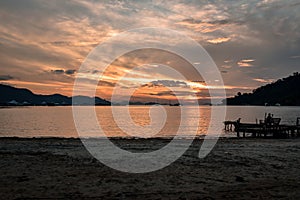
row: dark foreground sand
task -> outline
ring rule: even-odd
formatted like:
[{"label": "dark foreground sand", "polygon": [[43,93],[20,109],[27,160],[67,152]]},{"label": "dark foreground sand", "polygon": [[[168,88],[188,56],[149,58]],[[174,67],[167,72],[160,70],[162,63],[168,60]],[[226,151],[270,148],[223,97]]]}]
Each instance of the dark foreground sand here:
[{"label": "dark foreground sand", "polygon": [[[224,139],[220,140],[210,155],[204,159],[199,159],[197,155],[201,141],[195,141],[187,153],[170,166],[155,172],[144,174],[129,174],[116,171],[105,166],[92,158],[78,139],[36,139],[0,138],[0,199],[300,199],[300,139]],[[162,140],[118,140],[117,143],[128,148],[133,148],[137,145],[152,148],[152,144],[159,146],[169,142]]]}]

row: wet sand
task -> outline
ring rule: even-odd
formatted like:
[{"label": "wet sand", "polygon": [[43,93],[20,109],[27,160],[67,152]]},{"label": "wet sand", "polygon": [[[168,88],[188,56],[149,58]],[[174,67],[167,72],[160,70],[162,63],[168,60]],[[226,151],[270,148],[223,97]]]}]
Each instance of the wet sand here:
[{"label": "wet sand", "polygon": [[[132,174],[120,172],[109,168],[99,162],[88,153],[78,139],[40,138],[42,139],[0,138],[0,199],[300,199],[300,139],[220,139],[212,152],[204,160],[197,157],[202,140],[196,140],[186,153],[176,162],[165,168],[155,172],[144,174]],[[141,151],[158,148],[167,144],[168,140],[119,140],[113,141],[121,147],[130,150],[137,150],[137,145]]]}]

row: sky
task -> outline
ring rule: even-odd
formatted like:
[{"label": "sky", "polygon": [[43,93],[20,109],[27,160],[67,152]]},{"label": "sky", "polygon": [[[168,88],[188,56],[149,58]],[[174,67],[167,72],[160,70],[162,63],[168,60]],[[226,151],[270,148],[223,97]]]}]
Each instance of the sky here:
[{"label": "sky", "polygon": [[[98,45],[123,32],[133,29],[145,27],[154,27],[172,29],[190,37],[201,45],[210,55],[221,73],[225,86],[227,96],[232,96],[239,92],[250,92],[255,88],[291,74],[299,70],[300,52],[300,2],[292,0],[288,1],[278,0],[259,0],[243,1],[227,0],[199,1],[193,0],[151,1],[147,0],[131,1],[91,1],[71,0],[67,1],[55,0],[0,0],[0,82],[18,87],[27,88],[36,93],[43,94],[60,93],[71,97],[74,82],[80,67],[90,52]],[[185,60],[169,53],[156,50],[141,50],[137,52],[131,52],[116,59],[107,69],[105,78],[99,82],[98,96],[109,99],[117,81],[124,75],[131,76],[131,81],[124,88],[131,84],[139,85],[135,92],[134,100],[142,100],[144,96],[147,100],[159,99],[171,100],[175,97],[170,88],[181,93],[180,98],[190,99],[190,94],[196,94],[197,98],[207,99],[209,86],[201,79],[196,80],[191,77],[186,82],[153,69],[168,65],[186,74],[191,73],[189,65]],[[137,66],[141,67],[133,75],[131,70]],[[93,77],[86,77],[86,82],[94,82]],[[99,75],[95,69],[95,76]]]}]

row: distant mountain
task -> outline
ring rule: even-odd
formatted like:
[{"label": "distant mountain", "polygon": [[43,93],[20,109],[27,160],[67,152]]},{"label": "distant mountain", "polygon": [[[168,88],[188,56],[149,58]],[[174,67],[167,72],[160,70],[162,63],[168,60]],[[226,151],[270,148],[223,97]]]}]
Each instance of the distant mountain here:
[{"label": "distant mountain", "polygon": [[227,105],[268,105],[273,106],[271,105],[292,106],[300,106],[300,73],[297,72],[292,75],[286,78],[280,79],[273,83],[260,87],[256,89],[251,93],[245,93],[243,94],[239,93],[235,97],[227,99]]},{"label": "distant mountain", "polygon": [[[72,97],[68,97],[60,94],[46,95],[40,95],[32,93],[30,90],[26,89],[16,88],[11,86],[0,84],[0,93],[1,91],[0,100],[0,105],[72,105]],[[110,102],[105,100],[98,97],[75,96],[73,100],[74,100],[74,104],[79,105],[108,105],[112,104]]]}]

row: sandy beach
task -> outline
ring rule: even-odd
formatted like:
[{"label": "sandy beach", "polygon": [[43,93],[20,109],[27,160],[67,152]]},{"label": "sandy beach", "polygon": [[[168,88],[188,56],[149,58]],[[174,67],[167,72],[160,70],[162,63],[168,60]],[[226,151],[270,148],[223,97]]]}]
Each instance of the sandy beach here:
[{"label": "sandy beach", "polygon": [[[132,174],[120,172],[109,168],[90,156],[79,139],[39,138],[26,139],[16,138],[0,138],[0,181],[1,179],[0,190],[1,199],[300,199],[300,139],[220,139],[210,155],[201,160],[197,156],[202,140],[196,140],[185,154],[178,161],[163,169],[155,172],[144,174]],[[167,144],[168,140],[155,139],[147,140],[132,140],[120,139],[113,141],[123,148],[130,150],[139,147],[141,151],[158,148]]]}]

